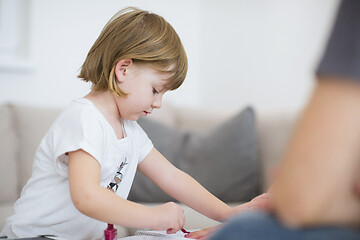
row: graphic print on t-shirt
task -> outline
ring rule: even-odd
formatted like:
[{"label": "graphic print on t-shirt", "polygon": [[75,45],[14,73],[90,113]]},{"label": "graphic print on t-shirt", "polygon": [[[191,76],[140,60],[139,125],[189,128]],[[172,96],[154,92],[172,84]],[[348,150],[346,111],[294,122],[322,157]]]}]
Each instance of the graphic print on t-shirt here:
[{"label": "graphic print on t-shirt", "polygon": [[127,159],[127,157],[125,157],[123,162],[120,165],[115,175],[113,180],[107,187],[107,189],[111,190],[112,192],[116,192],[118,189],[118,184],[122,181],[123,175],[125,171],[124,166],[128,164]]}]

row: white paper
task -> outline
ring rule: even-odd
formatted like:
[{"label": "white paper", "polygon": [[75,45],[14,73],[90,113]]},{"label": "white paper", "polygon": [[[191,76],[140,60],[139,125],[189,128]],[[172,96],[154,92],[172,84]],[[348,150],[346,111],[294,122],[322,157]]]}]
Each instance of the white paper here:
[{"label": "white paper", "polygon": [[[189,240],[189,238],[185,238],[185,233],[184,233],[181,231],[179,231],[173,234],[167,234],[165,230],[163,231],[152,231],[138,230],[137,232],[136,230],[135,236],[125,237],[126,238],[121,238],[121,240],[156,240],[160,239],[179,240],[185,240],[183,239]],[[197,231],[195,230],[191,230],[191,232],[193,231]]]}]

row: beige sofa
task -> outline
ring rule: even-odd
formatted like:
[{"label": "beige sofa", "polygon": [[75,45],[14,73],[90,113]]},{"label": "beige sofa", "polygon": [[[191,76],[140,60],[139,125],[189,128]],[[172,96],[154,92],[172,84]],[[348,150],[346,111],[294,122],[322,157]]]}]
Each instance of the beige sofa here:
[{"label": "beige sofa", "polygon": [[[22,188],[31,174],[31,170],[34,153],[41,139],[60,112],[60,109],[47,109],[30,106],[11,104],[2,104],[0,108],[0,211],[0,228],[2,229],[5,219],[12,214],[12,208],[15,201],[19,196]],[[265,190],[269,184],[269,178],[272,168],[280,158],[293,127],[296,120],[297,114],[293,113],[278,113],[257,115],[255,110],[256,118],[256,147],[258,151],[259,175],[253,177],[261,181],[261,187],[260,192]],[[237,113],[223,113],[220,111],[214,112],[192,109],[181,109],[168,105],[159,110],[154,112],[150,119],[160,123],[169,128],[200,132],[215,128],[234,116]],[[185,227],[191,229],[204,228],[218,223],[203,216],[184,206],[186,218],[186,223]],[[134,229],[130,229],[118,226],[118,235],[122,237],[133,233]],[[159,204],[159,203],[148,201],[144,204],[150,205]],[[236,205],[242,201],[233,201],[229,204]],[[203,168],[206,173],[206,166]],[[221,177],[218,181],[221,183]],[[221,151],[220,147],[217,151]]]}]

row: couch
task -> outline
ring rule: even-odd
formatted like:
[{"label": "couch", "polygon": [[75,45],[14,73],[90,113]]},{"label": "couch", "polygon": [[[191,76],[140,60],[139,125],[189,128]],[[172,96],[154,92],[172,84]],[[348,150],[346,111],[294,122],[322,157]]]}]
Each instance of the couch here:
[{"label": "couch", "polygon": [[[250,199],[268,188],[272,170],[280,158],[292,131],[297,118],[297,113],[282,113],[260,114],[250,106],[235,112],[229,112],[189,109],[168,105],[164,105],[160,110],[154,111],[150,117],[138,120],[140,124],[148,134],[157,149],[177,166],[190,174],[214,194],[224,201],[234,206]],[[12,214],[14,201],[19,197],[22,188],[31,175],[32,163],[35,151],[42,138],[61,110],[16,104],[1,104],[0,109],[0,227],[2,229],[5,219]],[[134,201],[153,206],[162,202],[172,200],[139,174],[137,174],[129,198]],[[185,212],[187,229],[198,229],[219,224],[183,205]],[[133,234],[136,229],[117,226],[119,238]]]}]

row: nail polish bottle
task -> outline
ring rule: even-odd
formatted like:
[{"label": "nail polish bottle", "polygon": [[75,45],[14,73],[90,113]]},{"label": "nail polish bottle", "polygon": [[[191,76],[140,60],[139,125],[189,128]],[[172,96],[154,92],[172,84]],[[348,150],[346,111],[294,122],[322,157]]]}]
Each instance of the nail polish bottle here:
[{"label": "nail polish bottle", "polygon": [[117,240],[117,230],[118,229],[114,228],[113,224],[108,224],[107,230],[106,228],[104,231],[104,240]]}]

